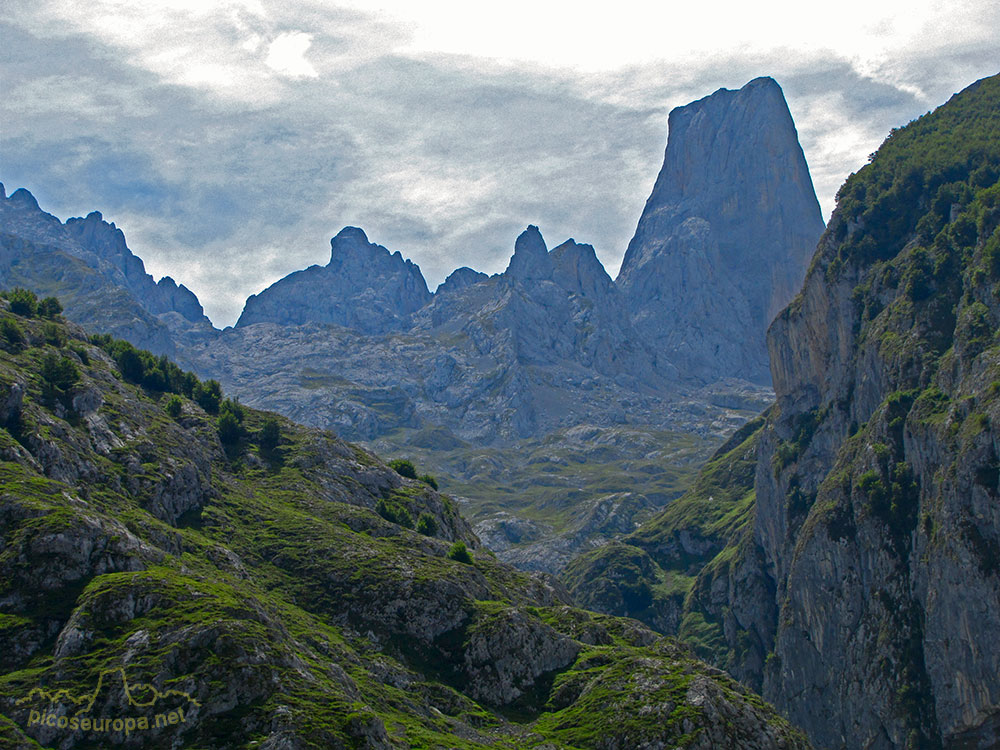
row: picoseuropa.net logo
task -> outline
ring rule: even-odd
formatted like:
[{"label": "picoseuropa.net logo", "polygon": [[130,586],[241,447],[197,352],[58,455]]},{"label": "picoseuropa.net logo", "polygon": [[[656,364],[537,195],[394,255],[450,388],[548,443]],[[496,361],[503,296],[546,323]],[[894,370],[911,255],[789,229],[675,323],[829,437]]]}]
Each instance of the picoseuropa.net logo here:
[{"label": "picoseuropa.net logo", "polygon": [[[93,691],[76,694],[66,689],[50,691],[40,687],[33,688],[26,696],[16,701],[15,705],[25,710],[25,715],[22,720],[30,733],[60,731],[130,736],[133,732],[159,729],[189,723],[200,703],[185,692],[173,689],[162,692],[152,685],[143,683],[129,683],[123,668],[101,671]],[[116,679],[119,683],[124,698],[121,712],[111,716],[93,716],[94,705],[102,691],[113,690]]]}]

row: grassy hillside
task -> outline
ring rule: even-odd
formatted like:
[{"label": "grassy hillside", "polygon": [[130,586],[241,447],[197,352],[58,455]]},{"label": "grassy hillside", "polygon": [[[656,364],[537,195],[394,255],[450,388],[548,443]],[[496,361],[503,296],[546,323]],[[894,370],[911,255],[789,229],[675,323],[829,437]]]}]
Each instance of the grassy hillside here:
[{"label": "grassy hillside", "polygon": [[[665,744],[674,747],[805,747],[804,740],[757,697],[722,673],[696,661],[686,649],[634,622],[575,610],[559,585],[499,563],[476,539],[450,499],[419,480],[405,479],[370,453],[325,434],[234,403],[165,361],[104,337],[91,338],[56,316],[47,320],[12,313],[10,300],[0,303],[0,654],[0,742],[4,747],[369,748],[627,748]],[[84,731],[81,720],[107,721],[110,729]]]}]

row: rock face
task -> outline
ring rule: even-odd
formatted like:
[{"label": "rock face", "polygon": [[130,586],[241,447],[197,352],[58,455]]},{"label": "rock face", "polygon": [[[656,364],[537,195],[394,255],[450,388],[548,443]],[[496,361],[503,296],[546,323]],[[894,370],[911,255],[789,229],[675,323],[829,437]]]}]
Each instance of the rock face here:
[{"label": "rock face", "polygon": [[408,328],[410,316],[430,301],[431,296],[418,266],[381,246],[370,242],[362,229],[346,227],[331,240],[331,259],[326,267],[313,266],[285,277],[259,294],[249,297],[236,327],[262,322],[290,325],[310,323],[326,323],[350,328],[364,334],[380,334]]},{"label": "rock face", "polygon": [[721,89],[708,97],[671,111],[664,163],[626,253],[617,281],[626,295],[636,329],[684,375],[709,382],[723,376],[736,376],[763,383],[770,381],[763,334],[776,313],[790,300],[799,287],[824,225],[797,134],[779,85],[771,78],[757,78],[738,91]]},{"label": "rock face", "polygon": [[[777,404],[721,448],[687,495],[626,540],[628,549],[593,553],[570,566],[577,596],[618,614],[632,614],[694,643],[699,653],[760,690],[821,747],[920,748],[987,748],[1000,741],[1000,598],[1000,143],[1000,81],[1000,75],[974,84],[937,110],[892,133],[869,164],[847,181],[799,296],[773,321],[768,337]],[[623,584],[623,571],[636,571],[647,586],[646,596],[626,600],[636,584]],[[665,580],[668,596],[649,585]]]},{"label": "rock face", "polygon": [[[5,332],[16,326],[22,339],[0,338],[0,598],[3,647],[0,651],[0,747],[247,748],[549,747],[670,748],[738,747],[805,750],[809,743],[755,694],[638,623],[574,609],[557,581],[504,566],[483,548],[449,497],[393,471],[370,452],[273,415],[280,437],[266,448],[260,436],[268,415],[229,403],[221,411],[240,414],[243,436],[223,444],[217,418],[187,396],[198,392],[194,381],[176,380],[177,393],[159,394],[138,386],[117,363],[112,342],[96,347],[78,326],[17,316],[0,300]],[[65,361],[73,376],[53,383],[45,359]],[[168,414],[163,405],[173,395],[182,406]],[[459,540],[469,553],[463,560],[452,547]]]},{"label": "rock face", "polygon": [[100,212],[93,212],[85,218],[71,218],[64,223],[40,209],[34,197],[25,189],[18,189],[8,198],[0,184],[0,285],[7,287],[22,286],[59,297],[70,318],[96,331],[109,332],[157,353],[176,355],[178,339],[210,333],[213,329],[196,296],[187,288],[166,276],[157,282],[147,273],[142,260],[131,252],[120,229],[104,221]]}]

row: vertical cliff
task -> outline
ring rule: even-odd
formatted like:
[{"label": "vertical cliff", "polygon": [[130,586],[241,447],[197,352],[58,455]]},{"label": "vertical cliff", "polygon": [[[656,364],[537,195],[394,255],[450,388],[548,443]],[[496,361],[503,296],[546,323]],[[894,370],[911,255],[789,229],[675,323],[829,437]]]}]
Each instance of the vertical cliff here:
[{"label": "vertical cliff", "polygon": [[617,281],[626,293],[636,327],[684,376],[707,381],[733,375],[764,383],[769,379],[764,335],[768,324],[797,291],[824,225],[796,131],[781,90],[772,78],[757,78],[738,91],[724,90],[670,112],[669,137],[662,167],[625,256]]},{"label": "vertical cliff", "polygon": [[596,598],[604,610],[636,615],[691,642],[699,652],[761,690],[821,748],[988,748],[1000,740],[1000,508],[1000,76],[975,83],[934,112],[893,132],[867,165],[847,181],[799,295],[775,320],[767,335],[777,404],[719,452],[689,494],[625,541],[649,595],[628,602],[619,574],[624,553],[595,554],[571,566],[577,596]]}]

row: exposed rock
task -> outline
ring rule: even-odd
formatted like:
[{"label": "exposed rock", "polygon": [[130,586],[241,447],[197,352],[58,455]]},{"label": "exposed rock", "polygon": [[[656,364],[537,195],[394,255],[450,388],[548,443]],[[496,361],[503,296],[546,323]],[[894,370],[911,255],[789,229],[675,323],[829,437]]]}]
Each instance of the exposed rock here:
[{"label": "exposed rock", "polygon": [[315,266],[294,273],[275,283],[259,294],[249,297],[236,328],[263,322],[291,325],[310,323],[328,323],[346,327],[365,334],[378,334],[408,328],[409,317],[432,298],[418,266],[381,246],[370,242],[362,229],[346,226],[331,242],[331,259],[326,267]]},{"label": "exposed rock", "polygon": [[177,355],[178,340],[210,333],[213,329],[195,294],[166,276],[157,283],[146,271],[142,260],[131,252],[120,229],[104,221],[100,212],[92,212],[85,218],[72,218],[63,223],[40,209],[36,199],[22,187],[7,198],[0,197],[0,284],[6,287],[23,286],[48,294],[55,293],[63,304],[66,316],[98,332],[108,332],[160,354]]},{"label": "exposed rock", "polygon": [[[982,748],[995,746],[1000,708],[1000,598],[1000,311],[1000,212],[997,207],[1000,162],[1000,75],[969,87],[934,112],[892,133],[868,165],[848,179],[800,294],[774,321],[767,336],[778,403],[721,447],[687,494],[624,541],[627,551],[600,549],[570,566],[574,592],[617,614],[632,614],[671,633],[670,623],[655,619],[672,605],[679,616],[676,632],[710,660],[761,691],[821,747],[912,748]],[[653,596],[630,603],[624,574],[636,571]],[[679,582],[668,595],[649,584],[661,580]]]},{"label": "exposed rock", "polygon": [[461,267],[452,272],[436,289],[435,294],[439,295],[443,293],[447,293],[454,292],[485,280],[489,278],[487,274],[476,271],[468,267]]},{"label": "exposed rock", "polygon": [[824,225],[797,134],[779,85],[769,78],[757,78],[738,91],[721,89],[708,97],[671,111],[664,163],[623,260],[617,282],[624,291],[638,331],[686,377],[708,382],[723,377],[740,377],[765,384],[770,379],[763,333],[772,319],[797,291]]},{"label": "exposed rock", "polygon": [[[635,622],[605,617],[568,606],[569,596],[554,579],[509,568],[481,546],[451,500],[423,482],[405,478],[362,449],[276,416],[281,440],[269,449],[257,441],[267,415],[243,407],[244,439],[221,446],[217,418],[183,395],[180,416],[165,415],[162,395],[137,387],[105,350],[65,323],[16,318],[31,339],[53,325],[79,362],[78,394],[91,410],[85,419],[54,409],[43,388],[39,358],[34,350],[0,351],[0,383],[23,383],[20,405],[22,452],[3,462],[0,495],[0,624],[4,647],[0,653],[0,745],[145,748],[204,747],[336,748],[580,746],[580,737],[598,747],[684,747],[705,734],[721,744],[805,749],[805,739],[756,696]],[[16,442],[6,428],[0,428],[0,448]],[[468,557],[452,552],[455,540],[465,542]]]}]

